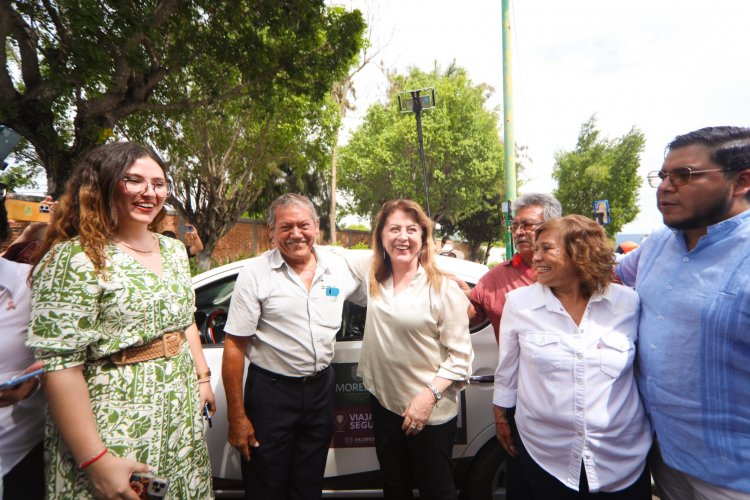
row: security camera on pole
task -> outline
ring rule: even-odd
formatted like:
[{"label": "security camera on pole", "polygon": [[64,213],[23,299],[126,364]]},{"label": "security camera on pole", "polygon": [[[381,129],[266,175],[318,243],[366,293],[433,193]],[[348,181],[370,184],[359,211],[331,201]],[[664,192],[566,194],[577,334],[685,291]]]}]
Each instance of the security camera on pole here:
[{"label": "security camera on pole", "polygon": [[428,217],[432,218],[429,202],[429,196],[422,130],[421,116],[421,112],[435,107],[435,88],[425,88],[404,92],[398,95],[399,109],[401,113],[406,113],[411,112],[415,113],[419,148],[423,175],[425,198],[425,206]]}]

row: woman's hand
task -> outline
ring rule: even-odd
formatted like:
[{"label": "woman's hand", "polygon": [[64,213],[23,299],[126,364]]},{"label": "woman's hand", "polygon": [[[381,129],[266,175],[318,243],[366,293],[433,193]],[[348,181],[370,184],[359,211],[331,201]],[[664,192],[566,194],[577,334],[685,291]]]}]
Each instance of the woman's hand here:
[{"label": "woman's hand", "polygon": [[203,409],[206,403],[209,403],[210,412],[212,416],[216,410],[214,394],[209,381],[204,383],[199,383],[200,401],[200,412],[203,416]]},{"label": "woman's hand", "polygon": [[415,435],[423,429],[432,412],[435,403],[435,399],[430,389],[425,388],[412,399],[409,403],[406,410],[403,414],[404,420],[402,424],[402,430],[404,430],[407,436]]},{"label": "woman's hand", "polygon": [[[5,407],[10,406],[30,397],[42,384],[42,379],[39,377],[35,377],[9,389],[0,392],[0,407]],[[25,369],[21,374],[26,374],[44,367],[44,362],[40,361],[36,361]]]},{"label": "woman's hand", "polygon": [[518,452],[515,446],[511,433],[510,425],[505,415],[505,408],[494,405],[493,409],[495,421],[496,435],[502,446],[508,454],[514,457],[518,456]]},{"label": "woman's hand", "polygon": [[132,473],[139,472],[148,473],[152,470],[150,466],[133,460],[116,457],[109,452],[84,469],[89,477],[93,494],[96,498],[109,499],[137,500],[141,498],[130,488],[130,477]]}]

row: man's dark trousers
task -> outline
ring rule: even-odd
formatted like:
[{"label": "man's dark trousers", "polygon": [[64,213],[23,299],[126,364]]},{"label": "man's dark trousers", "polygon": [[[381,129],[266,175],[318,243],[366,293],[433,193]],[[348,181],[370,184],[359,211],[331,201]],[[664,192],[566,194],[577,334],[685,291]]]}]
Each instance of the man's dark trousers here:
[{"label": "man's dark trousers", "polygon": [[242,459],[242,472],[246,498],[256,500],[297,500],[320,499],[328,449],[333,432],[333,406],[334,372],[330,367],[313,380],[295,379],[274,374],[252,365],[248,371],[244,396],[246,414],[252,423],[260,446],[252,449],[250,463]]}]

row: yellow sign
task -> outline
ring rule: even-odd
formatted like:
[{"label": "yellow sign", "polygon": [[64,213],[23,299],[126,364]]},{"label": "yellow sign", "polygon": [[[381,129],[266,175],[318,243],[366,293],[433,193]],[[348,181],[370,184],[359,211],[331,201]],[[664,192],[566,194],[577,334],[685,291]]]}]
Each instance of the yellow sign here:
[{"label": "yellow sign", "polygon": [[49,204],[42,202],[32,202],[14,199],[6,199],[5,204],[9,219],[19,221],[49,222],[50,218],[50,208]]}]

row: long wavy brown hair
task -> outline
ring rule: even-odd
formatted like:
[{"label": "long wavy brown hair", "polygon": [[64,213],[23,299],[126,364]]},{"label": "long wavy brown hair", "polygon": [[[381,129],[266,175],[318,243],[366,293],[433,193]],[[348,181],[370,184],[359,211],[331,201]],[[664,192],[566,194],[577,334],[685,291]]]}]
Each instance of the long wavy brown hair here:
[{"label": "long wavy brown hair", "polygon": [[601,226],[589,218],[579,215],[570,215],[548,220],[538,227],[535,232],[537,240],[544,231],[556,231],[559,235],[580,281],[580,289],[585,298],[590,298],[594,292],[604,292],[613,279],[614,251],[613,246]]},{"label": "long wavy brown hair", "polygon": [[[119,220],[115,201],[121,194],[120,182],[134,162],[141,158],[148,157],[156,162],[167,176],[166,163],[151,149],[133,142],[115,142],[98,147],[90,152],[75,169],[55,209],[44,239],[32,259],[35,269],[46,253],[54,250],[54,245],[78,236],[84,251],[92,262],[97,273],[102,276],[106,275],[106,258],[105,247],[118,228]],[[151,224],[152,229],[166,216],[166,210],[163,208]]]},{"label": "long wavy brown hair", "polygon": [[379,295],[379,285],[392,275],[391,263],[383,244],[381,235],[387,219],[394,212],[400,210],[415,220],[420,226],[422,230],[422,245],[418,259],[420,264],[427,274],[428,281],[435,290],[441,286],[443,274],[436,266],[434,257],[433,222],[427,216],[418,203],[405,199],[398,199],[385,202],[377,216],[372,236],[372,246],[374,253],[374,258],[370,272],[370,283],[369,288],[370,296],[375,297]]}]

